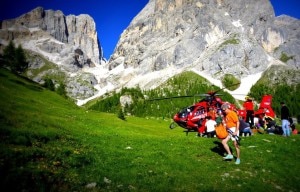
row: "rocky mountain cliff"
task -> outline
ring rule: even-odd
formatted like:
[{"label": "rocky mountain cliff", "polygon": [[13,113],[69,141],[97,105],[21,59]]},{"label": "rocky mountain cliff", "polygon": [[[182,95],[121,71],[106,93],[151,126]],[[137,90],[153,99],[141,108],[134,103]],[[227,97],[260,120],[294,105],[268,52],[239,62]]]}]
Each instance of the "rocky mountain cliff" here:
[{"label": "rocky mountain cliff", "polygon": [[[127,29],[123,32],[115,50],[108,63],[108,69],[113,71],[120,67],[125,69],[106,78],[107,82],[114,83],[121,82],[122,86],[133,86],[138,85],[143,88],[152,88],[183,70],[192,70],[209,79],[215,80],[216,84],[220,85],[220,79],[226,74],[232,74],[241,79],[248,77],[249,75],[260,74],[265,71],[272,65],[281,65],[294,70],[299,70],[300,64],[300,20],[286,16],[275,17],[272,5],[269,0],[188,0],[150,0],[146,6],[133,20]],[[252,82],[244,82],[248,84],[254,84],[259,79],[252,79]]]},{"label": "rocky mountain cliff", "polygon": [[[130,87],[138,86],[143,89],[149,89],[154,88],[181,71],[191,70],[206,78],[218,86],[222,86],[221,81],[224,75],[231,74],[240,79],[243,87],[248,89],[237,89],[236,92],[246,94],[261,76],[265,72],[272,66],[278,65],[278,76],[286,70],[292,70],[299,74],[300,60],[300,20],[287,16],[275,17],[273,8],[269,0],[149,0],[149,2],[139,14],[135,17],[127,28],[122,34],[113,54],[107,63],[103,60],[101,48],[98,43],[94,20],[89,15],[75,15],[64,16],[61,11],[45,10],[40,7],[15,19],[1,22],[0,39],[0,45],[7,45],[9,40],[13,40],[27,49],[43,55],[47,59],[51,61],[68,74],[66,80],[69,95],[75,99],[79,99],[78,104],[82,104],[88,100],[125,86]],[[294,75],[292,79],[284,79],[290,83],[300,83],[300,75]],[[32,75],[32,79],[42,80]],[[30,63],[40,63],[35,61]]]},{"label": "rocky mountain cliff", "polygon": [[[53,73],[57,73],[57,69],[65,74],[65,82],[67,85],[68,95],[74,98],[85,98],[93,95],[96,91],[94,88],[97,82],[93,74],[83,74],[83,69],[94,67],[104,61],[101,48],[99,44],[94,20],[88,14],[82,14],[78,16],[72,15],[65,16],[61,11],[45,10],[41,6],[14,19],[1,21],[0,26],[0,44],[2,49],[11,41],[29,51],[31,54],[29,61],[29,70],[27,73],[29,77],[38,82],[42,83],[44,77],[48,75],[53,77]],[[58,68],[40,72],[34,76],[33,69],[41,69],[46,63],[36,55],[38,54],[47,60],[59,66]]]}]

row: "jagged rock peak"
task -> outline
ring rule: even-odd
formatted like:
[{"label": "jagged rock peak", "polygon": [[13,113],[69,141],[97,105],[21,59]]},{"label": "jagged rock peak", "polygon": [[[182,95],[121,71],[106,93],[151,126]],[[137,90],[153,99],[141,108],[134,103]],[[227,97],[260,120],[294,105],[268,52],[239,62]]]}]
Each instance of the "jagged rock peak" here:
[{"label": "jagged rock peak", "polygon": [[[36,38],[36,40],[44,38],[48,38],[47,36],[49,35],[60,42],[64,43],[73,47],[72,50],[81,49],[85,54],[87,59],[91,62],[95,64],[100,62],[103,58],[102,51],[100,45],[98,45],[98,39],[96,30],[96,26],[93,18],[86,14],[82,14],[78,16],[72,15],[65,16],[62,11],[58,10],[57,11],[51,10],[45,10],[41,7],[37,7],[31,11],[20,16],[20,17],[13,19],[5,20],[1,22],[1,38],[7,41],[13,40],[18,41],[26,46],[26,42],[22,42],[22,39],[32,39]],[[43,48],[47,43],[48,42],[43,42]],[[65,62],[71,62],[68,58]],[[57,52],[61,52],[60,48]],[[61,55],[63,60],[64,55]],[[49,45],[53,47],[53,44]],[[33,50],[38,52],[38,50]]]},{"label": "jagged rock peak", "polygon": [[31,11],[20,16],[18,18],[7,20],[2,21],[2,24],[1,29],[5,29],[13,27],[25,27],[30,29],[34,28],[38,28],[48,32],[48,33],[56,39],[62,42],[68,42],[67,35],[67,29],[65,23],[65,17],[63,13],[61,11],[45,10],[41,7],[37,7]]}]

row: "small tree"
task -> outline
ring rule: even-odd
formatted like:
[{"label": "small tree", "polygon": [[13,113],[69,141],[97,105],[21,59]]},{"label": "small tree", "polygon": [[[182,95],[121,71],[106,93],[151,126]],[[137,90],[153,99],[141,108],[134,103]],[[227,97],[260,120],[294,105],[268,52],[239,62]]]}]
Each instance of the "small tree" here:
[{"label": "small tree", "polygon": [[12,41],[10,41],[8,45],[8,46],[5,47],[3,51],[3,65],[10,68],[13,72],[17,73],[21,73],[25,71],[28,67],[28,63],[26,60],[25,52],[20,44],[17,49]]},{"label": "small tree", "polygon": [[236,79],[234,75],[230,74],[225,74],[223,78],[222,79],[222,84],[228,89],[232,91],[238,88],[239,86],[240,80],[237,79],[237,77]]},{"label": "small tree", "polygon": [[24,72],[28,67],[28,62],[26,60],[25,54],[24,50],[20,44],[17,49],[15,51],[15,71],[18,72]]},{"label": "small tree", "polygon": [[4,48],[3,52],[3,56],[4,66],[9,67],[11,68],[14,64],[14,60],[15,50],[16,49],[14,44],[11,40],[8,45]]},{"label": "small tree", "polygon": [[60,95],[65,96],[63,97],[67,97],[66,90],[65,91],[65,86],[61,81],[58,87],[57,86],[56,92]]},{"label": "small tree", "polygon": [[55,86],[53,82],[50,78],[45,78],[44,81],[45,81],[43,85],[44,87],[52,91],[56,90],[55,89]]}]

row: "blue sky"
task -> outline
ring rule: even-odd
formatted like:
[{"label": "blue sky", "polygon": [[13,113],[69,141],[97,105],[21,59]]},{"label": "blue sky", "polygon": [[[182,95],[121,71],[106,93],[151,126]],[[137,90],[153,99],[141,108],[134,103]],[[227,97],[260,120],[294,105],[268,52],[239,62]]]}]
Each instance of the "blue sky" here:
[{"label": "blue sky", "polygon": [[[127,28],[131,21],[143,8],[147,4],[149,0],[78,0],[1,0],[0,16],[0,20],[8,19],[17,17],[25,13],[30,11],[38,6],[41,6],[45,9],[61,10],[66,15],[72,14],[76,15],[83,14],[89,14],[95,20],[98,36],[99,39],[104,52],[104,57],[108,59],[113,52],[120,36],[123,30]],[[300,0],[270,0],[274,8],[276,16],[283,14],[289,15],[294,17],[300,19]]]}]

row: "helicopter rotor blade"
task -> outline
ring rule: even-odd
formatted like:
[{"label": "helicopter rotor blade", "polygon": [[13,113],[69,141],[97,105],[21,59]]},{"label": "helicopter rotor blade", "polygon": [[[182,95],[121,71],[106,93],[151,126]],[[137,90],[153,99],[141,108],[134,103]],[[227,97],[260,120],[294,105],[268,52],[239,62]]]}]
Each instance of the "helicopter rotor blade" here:
[{"label": "helicopter rotor blade", "polygon": [[204,97],[211,96],[209,94],[205,93],[203,94],[197,94],[194,96]]},{"label": "helicopter rotor blade", "polygon": [[205,93],[203,94],[197,94],[194,96],[202,96],[203,97],[215,95],[213,96],[220,96],[224,94],[213,94]]},{"label": "helicopter rotor blade", "polygon": [[194,97],[194,95],[187,95],[185,96],[176,96],[168,97],[158,98],[148,99],[148,101],[161,100],[173,99],[174,97],[174,99],[179,98],[185,98],[190,97]]},{"label": "helicopter rotor blade", "polygon": [[224,94],[215,94],[215,96],[222,96]]},{"label": "helicopter rotor blade", "polygon": [[148,99],[148,101],[163,100],[172,99],[181,98],[196,97],[203,97],[216,96],[220,96],[223,94],[218,94],[216,93],[226,88],[234,86],[239,84],[241,83],[235,83],[237,84],[233,84],[227,87],[222,88],[216,91],[210,93],[198,94],[193,95],[177,96],[168,97],[158,98]]}]

